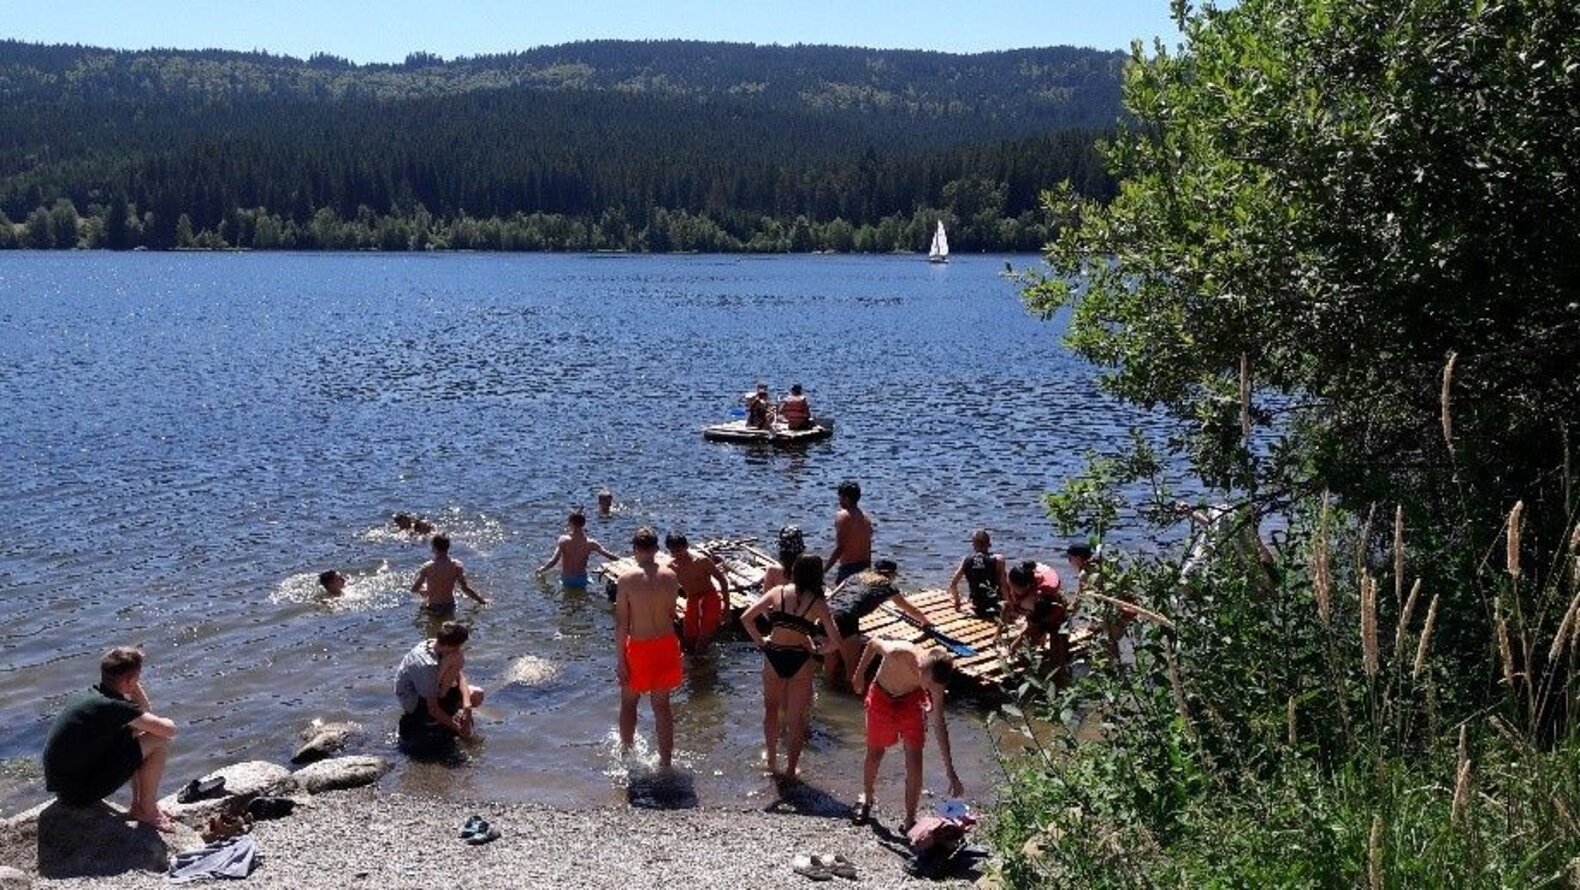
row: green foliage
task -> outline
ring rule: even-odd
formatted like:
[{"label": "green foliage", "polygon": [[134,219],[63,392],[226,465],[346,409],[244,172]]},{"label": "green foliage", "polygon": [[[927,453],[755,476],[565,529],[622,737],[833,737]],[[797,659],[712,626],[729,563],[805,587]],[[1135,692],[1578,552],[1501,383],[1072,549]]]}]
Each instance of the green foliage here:
[{"label": "green foliage", "polygon": [[[447,62],[420,53],[399,66],[356,66],[328,56],[304,62],[261,54],[167,51],[127,53],[0,41],[0,208],[17,219],[60,198],[99,208],[107,247],[259,246],[256,228],[236,226],[235,214],[259,207],[282,223],[265,231],[266,245],[285,240],[287,222],[308,234],[322,211],[369,229],[370,235],[326,230],[294,239],[297,248],[429,249],[479,241],[518,250],[924,250],[936,220],[945,218],[956,250],[1035,250],[1052,235],[1038,208],[1041,190],[1068,179],[1081,194],[1105,199],[1111,191],[1094,140],[1118,119],[1118,54],[1061,48],[968,56],[812,47],[757,47],[691,43],[585,44]],[[154,215],[137,237],[110,218],[129,204]],[[190,239],[175,230],[182,213],[192,222]],[[621,215],[614,229],[601,225],[608,212]],[[734,89],[747,77],[763,89]]]}]

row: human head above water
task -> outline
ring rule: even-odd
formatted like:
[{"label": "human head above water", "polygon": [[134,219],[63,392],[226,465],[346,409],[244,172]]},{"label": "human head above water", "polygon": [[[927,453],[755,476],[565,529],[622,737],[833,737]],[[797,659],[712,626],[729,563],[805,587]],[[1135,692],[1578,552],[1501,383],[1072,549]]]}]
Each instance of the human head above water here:
[{"label": "human head above water", "polygon": [[404,530],[410,530],[414,522],[414,518],[411,514],[403,512],[398,512],[392,515],[392,523],[398,528]]},{"label": "human head above water", "polygon": [[854,506],[858,504],[862,493],[860,485],[853,480],[845,480],[837,487],[837,494],[842,504],[849,506]]},{"label": "human head above water", "polygon": [[431,541],[431,546],[434,553],[441,555],[447,555],[451,544],[450,538],[444,534],[435,534]]},{"label": "human head above water", "polygon": [[656,553],[658,546],[658,537],[656,532],[650,527],[645,526],[638,529],[633,535],[631,543],[634,552],[641,554],[651,554]]},{"label": "human head above water", "polygon": [[467,625],[454,621],[446,621],[440,627],[435,639],[437,645],[453,650],[462,648],[469,641],[470,631]]},{"label": "human head above water", "polygon": [[339,593],[344,586],[346,577],[336,570],[327,570],[320,573],[318,577],[319,584],[327,591],[331,593]]},{"label": "human head above water", "polygon": [[118,690],[137,678],[144,663],[144,654],[140,649],[133,647],[116,647],[109,650],[101,657],[100,668],[101,673],[100,685],[106,688]]},{"label": "human head above water", "polygon": [[790,387],[790,395],[799,396],[803,394],[802,384],[796,383]]}]

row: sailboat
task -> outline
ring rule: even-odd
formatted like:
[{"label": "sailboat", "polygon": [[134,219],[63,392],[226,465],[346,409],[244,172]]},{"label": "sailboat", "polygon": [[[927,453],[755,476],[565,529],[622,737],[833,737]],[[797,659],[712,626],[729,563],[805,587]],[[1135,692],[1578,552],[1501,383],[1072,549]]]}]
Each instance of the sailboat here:
[{"label": "sailboat", "polygon": [[947,263],[949,250],[947,238],[943,223],[939,220],[931,244],[928,257],[929,263]]}]

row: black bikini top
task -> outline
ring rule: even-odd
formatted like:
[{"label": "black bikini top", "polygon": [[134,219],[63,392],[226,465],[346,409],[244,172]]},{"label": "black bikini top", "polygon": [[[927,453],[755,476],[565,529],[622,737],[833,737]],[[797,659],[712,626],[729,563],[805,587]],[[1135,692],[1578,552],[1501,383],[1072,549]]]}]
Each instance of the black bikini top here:
[{"label": "black bikini top", "polygon": [[[770,628],[785,628],[809,636],[814,635],[818,627],[817,622],[807,617],[805,611],[799,612],[792,612],[782,609],[783,599],[781,598],[781,608],[774,610],[769,617]],[[810,603],[805,608],[810,610]]]}]

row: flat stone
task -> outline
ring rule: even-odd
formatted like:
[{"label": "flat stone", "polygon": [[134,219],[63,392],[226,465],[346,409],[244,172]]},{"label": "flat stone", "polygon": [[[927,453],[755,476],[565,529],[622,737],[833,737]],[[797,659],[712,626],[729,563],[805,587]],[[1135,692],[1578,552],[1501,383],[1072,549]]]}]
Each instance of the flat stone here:
[{"label": "flat stone", "polygon": [[[162,833],[149,826],[133,823],[122,808],[103,802],[77,807],[54,801],[7,821],[0,833],[0,856],[10,862],[36,864],[37,873],[45,878],[104,877],[139,871],[163,873],[175,851],[203,846],[202,839],[191,829],[178,823],[172,833]],[[27,883],[0,883],[0,887],[27,887]]]},{"label": "flat stone", "polygon": [[187,804],[178,803],[173,793],[160,801],[159,806],[173,818],[190,825],[202,827],[212,816],[241,809],[247,800],[255,796],[288,794],[296,789],[296,783],[290,771],[283,766],[263,761],[249,761],[228,766],[202,777],[206,779],[216,776],[225,777],[225,791],[223,795]]},{"label": "flat stone", "polygon": [[291,762],[298,765],[313,763],[334,755],[345,748],[349,743],[362,737],[364,733],[362,725],[354,722],[326,722],[316,719],[300,733],[304,743],[292,757]]},{"label": "flat stone", "polygon": [[32,882],[28,874],[10,866],[0,866],[0,890],[28,890]]},{"label": "flat stone", "polygon": [[293,776],[299,787],[314,794],[369,785],[374,783],[392,768],[392,764],[384,758],[373,756],[344,756],[321,761],[297,771]]}]

